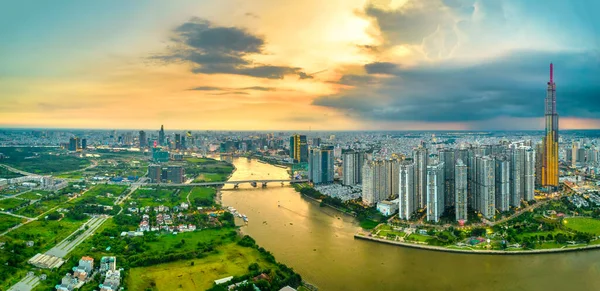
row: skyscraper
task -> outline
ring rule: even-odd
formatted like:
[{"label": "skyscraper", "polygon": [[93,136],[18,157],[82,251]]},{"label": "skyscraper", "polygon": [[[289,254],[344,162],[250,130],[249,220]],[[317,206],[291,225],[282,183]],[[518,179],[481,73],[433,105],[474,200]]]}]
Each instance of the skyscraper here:
[{"label": "skyscraper", "polygon": [[307,140],[305,135],[294,134],[290,138],[290,158],[292,158],[295,163],[303,163],[308,162],[308,147]]},{"label": "skyscraper", "polygon": [[479,188],[476,199],[477,201],[478,209],[485,218],[492,218],[495,214],[495,160],[489,156],[484,156],[482,157],[477,157],[477,187]]},{"label": "skyscraper", "polygon": [[511,159],[511,173],[510,177],[511,183],[511,193],[510,197],[509,202],[512,207],[519,207],[521,203],[521,200],[524,195],[524,176],[525,171],[524,166],[524,148],[522,147],[512,148]]},{"label": "skyscraper", "polygon": [[468,216],[467,213],[467,167],[461,159],[457,159],[454,172],[455,176],[454,182],[455,187],[454,191],[455,195],[455,213],[457,221],[462,220],[466,221]]},{"label": "skyscraper", "polygon": [[180,150],[181,148],[181,135],[179,134],[175,134],[175,148],[176,150]]},{"label": "skyscraper", "polygon": [[527,201],[534,200],[535,178],[536,153],[532,148],[528,147],[524,150],[524,197],[522,197]]},{"label": "skyscraper", "polygon": [[411,215],[415,212],[417,207],[415,199],[415,195],[414,176],[415,172],[414,167],[414,163],[411,161],[404,161],[399,164],[398,178],[399,184],[399,219],[410,219]]},{"label": "skyscraper", "polygon": [[426,177],[427,181],[426,186],[427,217],[428,221],[438,222],[444,210],[444,162],[435,162],[435,164],[429,165],[427,167],[427,173]]},{"label": "skyscraper", "polygon": [[571,157],[571,167],[576,167],[578,159],[578,155],[579,143],[575,141],[572,142]]},{"label": "skyscraper", "polygon": [[511,191],[510,186],[510,160],[504,157],[496,158],[495,165],[495,188],[495,208],[502,212],[510,210],[510,195]]},{"label": "skyscraper", "polygon": [[343,181],[342,179],[344,185],[352,185],[361,184],[362,177],[361,173],[364,162],[364,154],[365,153],[361,152],[350,151],[343,154]]},{"label": "skyscraper", "polygon": [[428,154],[428,149],[421,145],[413,150],[413,158],[415,165],[415,173],[414,178],[416,201],[418,208],[423,208],[426,206],[427,196],[427,176]]},{"label": "skyscraper", "polygon": [[314,148],[310,150],[309,155],[309,167],[308,176],[309,180],[315,184],[328,183],[332,183],[334,179],[334,170],[333,147],[331,146],[324,146],[320,148]]},{"label": "skyscraper", "polygon": [[148,145],[147,139],[145,131],[141,130],[143,131],[139,131],[139,145],[140,149],[143,149],[147,147]]},{"label": "skyscraper", "polygon": [[388,198],[386,191],[386,178],[387,174],[385,171],[385,166],[384,162],[380,160],[372,161],[365,162],[362,171],[362,184],[363,188],[362,197],[363,203],[369,205],[373,205],[380,201]]},{"label": "skyscraper", "polygon": [[545,101],[545,125],[546,129],[545,136],[543,140],[543,145],[544,149],[542,167],[542,186],[546,187],[555,188],[559,186],[558,157],[559,142],[558,135],[558,116],[556,108],[556,86],[553,80],[553,65],[551,62],[550,67],[550,79],[547,85],[547,93]]},{"label": "skyscraper", "polygon": [[445,207],[453,206],[455,201],[455,197],[454,193],[455,187],[454,185],[455,181],[455,151],[451,149],[446,149],[439,152],[439,157],[440,161],[444,163],[444,173],[445,171],[444,179],[445,179],[444,183],[445,187]]},{"label": "skyscraper", "polygon": [[163,125],[161,125],[161,128],[159,132],[159,139],[158,141],[160,146],[164,146],[165,144],[165,134]]}]

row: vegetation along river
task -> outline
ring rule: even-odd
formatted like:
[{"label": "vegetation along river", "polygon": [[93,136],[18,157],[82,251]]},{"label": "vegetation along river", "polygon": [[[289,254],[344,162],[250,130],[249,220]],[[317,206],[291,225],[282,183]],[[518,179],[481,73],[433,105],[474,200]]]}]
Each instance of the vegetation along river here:
[{"label": "vegetation along river", "polygon": [[[303,279],[315,285],[322,290],[600,290],[600,250],[534,255],[482,255],[449,253],[409,248],[354,239],[353,235],[359,228],[353,217],[343,215],[327,207],[319,207],[318,203],[303,197],[288,185],[282,187],[280,183],[271,183],[266,189],[254,188],[248,184],[240,184],[240,189],[232,190],[233,186],[226,186],[222,195],[223,205],[235,207],[240,213],[247,215],[250,223],[241,230],[254,238],[257,243],[273,253],[278,260],[293,268],[302,275]],[[232,158],[237,169],[229,180],[274,179],[287,179],[288,175],[285,169],[243,158]]]}]

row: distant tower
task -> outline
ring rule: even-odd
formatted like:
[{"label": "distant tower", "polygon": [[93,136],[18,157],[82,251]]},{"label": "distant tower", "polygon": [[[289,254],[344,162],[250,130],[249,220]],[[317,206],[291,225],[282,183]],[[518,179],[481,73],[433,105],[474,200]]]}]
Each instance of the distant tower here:
[{"label": "distant tower", "polygon": [[547,88],[547,95],[545,101],[545,123],[546,133],[543,140],[542,171],[542,186],[552,188],[558,187],[559,183],[558,178],[559,174],[558,169],[558,149],[559,145],[558,130],[558,116],[556,108],[556,86],[553,80],[553,65],[551,62],[550,67],[550,79]]},{"label": "distant tower", "polygon": [[455,175],[455,182],[454,186],[455,186],[454,192],[455,196],[455,210],[456,220],[458,221],[462,220],[467,221],[467,166],[461,159],[457,159],[456,161],[454,173]]},{"label": "distant tower", "polygon": [[164,127],[165,126],[161,125],[161,128],[159,132],[159,145],[164,146],[165,144],[165,136]]},{"label": "distant tower", "polygon": [[145,131],[139,131],[139,145],[140,149],[146,148],[148,146],[148,142],[147,140]]}]

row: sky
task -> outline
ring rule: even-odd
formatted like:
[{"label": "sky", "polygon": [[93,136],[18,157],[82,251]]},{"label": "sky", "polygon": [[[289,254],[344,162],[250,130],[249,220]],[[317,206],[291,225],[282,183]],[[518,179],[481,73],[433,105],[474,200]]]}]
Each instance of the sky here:
[{"label": "sky", "polygon": [[553,62],[561,129],[600,129],[600,21],[595,12],[600,10],[600,0],[565,0],[277,0],[161,1],[157,0],[51,1],[20,0],[4,3],[0,15],[0,127],[142,129],[159,128],[163,123],[166,129],[219,130],[502,130],[543,129],[544,101],[549,74],[549,63]]}]

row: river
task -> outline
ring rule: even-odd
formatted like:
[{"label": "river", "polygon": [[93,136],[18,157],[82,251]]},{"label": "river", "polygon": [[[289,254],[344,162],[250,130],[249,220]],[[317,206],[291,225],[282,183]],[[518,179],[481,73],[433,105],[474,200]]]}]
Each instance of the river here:
[{"label": "river", "polygon": [[[289,186],[272,183],[266,189],[254,188],[248,184],[241,185],[237,191],[227,187],[222,192],[223,205],[232,206],[248,216],[249,223],[241,230],[254,238],[257,243],[273,253],[277,260],[293,268],[307,281],[326,291],[331,290],[600,290],[600,250],[551,254],[514,256],[460,254],[414,249],[354,239],[353,234],[360,228],[352,217],[345,216],[327,207],[321,207],[316,203],[302,196]],[[284,169],[244,158],[234,158],[233,162],[237,169],[229,180],[270,179],[285,179],[289,177]]]}]

